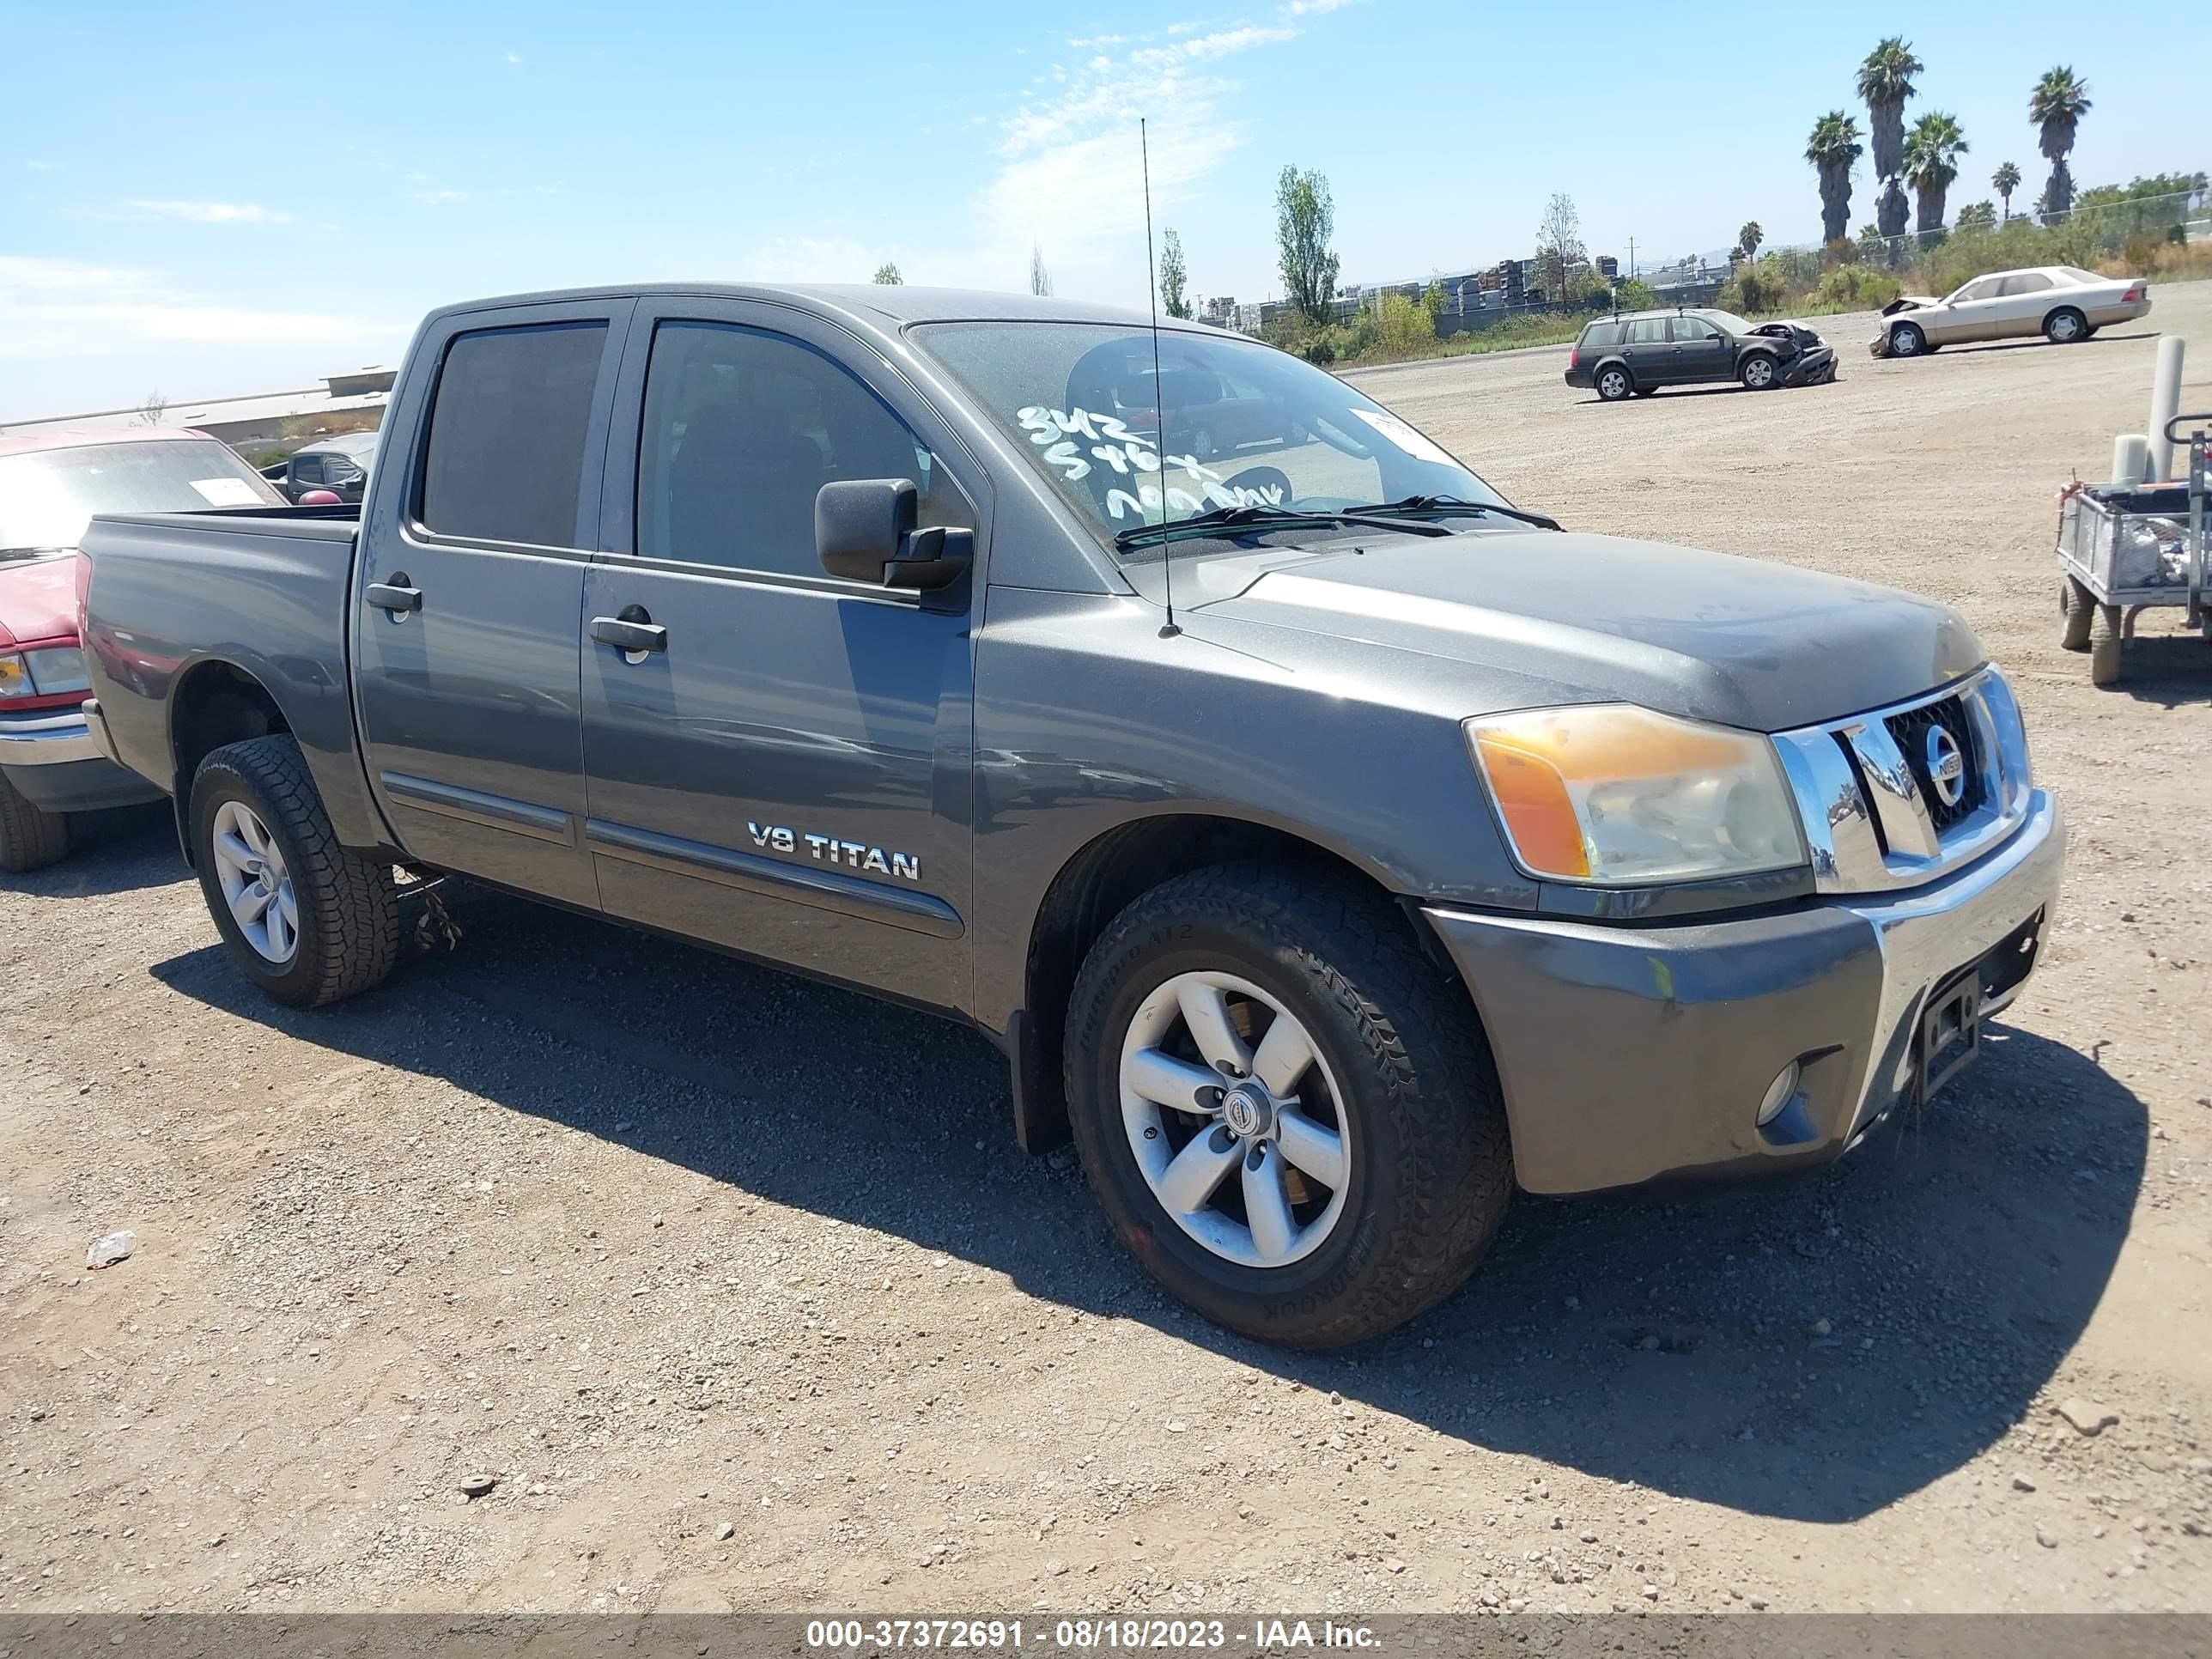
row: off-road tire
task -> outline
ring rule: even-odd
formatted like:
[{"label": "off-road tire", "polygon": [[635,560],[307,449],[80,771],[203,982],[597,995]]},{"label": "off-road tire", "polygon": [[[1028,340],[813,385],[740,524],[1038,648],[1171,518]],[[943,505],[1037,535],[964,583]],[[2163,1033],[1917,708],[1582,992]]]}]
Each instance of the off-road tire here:
[{"label": "off-road tire", "polygon": [[1635,393],[1638,389],[1633,376],[1626,368],[1620,365],[1606,365],[1598,370],[1594,379],[1594,386],[1601,401],[1623,401]]},{"label": "off-road tire", "polygon": [[2088,337],[2088,326],[2085,314],[2073,307],[2059,307],[2046,316],[2042,328],[2046,338],[2053,344],[2077,343]]},{"label": "off-road tire", "polygon": [[[1301,1348],[1337,1347],[1385,1333],[1441,1300],[1464,1282],[1485,1254],[1515,1190],[1510,1139],[1492,1059],[1468,998],[1422,953],[1404,915],[1383,898],[1333,872],[1260,863],[1217,866],[1182,876],[1142,895],[1115,917],[1088,954],[1070,999],[1064,1067],[1073,1133],[1091,1185],[1115,1231],[1158,1284],[1216,1323],[1266,1342]],[[1263,988],[1301,1019],[1340,1090],[1352,1153],[1345,1212],[1311,1254],[1280,1268],[1249,1268],[1218,1256],[1187,1234],[1158,1205],[1131,1151],[1121,1109],[1119,1068],[1122,1041],[1144,997],[1171,976],[1197,968],[1231,971]]]},{"label": "off-road tire", "polygon": [[2113,605],[2095,605],[2090,642],[2090,682],[2095,686],[2107,686],[2116,684],[2121,677],[2124,634],[2123,609]]},{"label": "off-road tire", "polygon": [[2080,653],[2090,648],[2094,606],[2094,596],[2079,580],[2067,575],[2061,580],[2060,606],[2063,619],[2060,642],[2063,649]]},{"label": "off-road tire", "polygon": [[46,811],[21,794],[4,775],[0,773],[0,872],[21,873],[46,867],[66,857],[70,844],[67,816]]},{"label": "off-road tire", "polygon": [[[370,989],[387,977],[399,955],[402,912],[391,866],[341,846],[295,741],[287,734],[272,734],[220,747],[204,758],[194,777],[189,809],[192,849],[206,902],[234,959],[250,980],[273,1000],[296,1007],[319,1006]],[[212,852],[212,821],[218,808],[228,800],[244,801],[276,838],[292,880],[299,915],[299,939],[289,963],[270,963],[240,933],[222,893]]]}]

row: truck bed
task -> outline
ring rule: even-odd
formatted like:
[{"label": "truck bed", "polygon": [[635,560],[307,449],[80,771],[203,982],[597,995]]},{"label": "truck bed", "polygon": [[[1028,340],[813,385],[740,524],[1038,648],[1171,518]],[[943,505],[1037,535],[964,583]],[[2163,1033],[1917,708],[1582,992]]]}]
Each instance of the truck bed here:
[{"label": "truck bed", "polygon": [[351,591],[361,509],[355,506],[311,507],[258,506],[197,512],[95,517],[82,543],[93,569],[85,606],[88,669],[118,759],[168,793],[183,793],[196,759],[172,750],[168,712],[174,692],[196,672],[228,673],[204,659],[220,658],[257,677],[283,709],[283,724],[297,738],[340,836],[350,844],[374,845],[386,838],[365,782],[356,740],[348,659]]}]

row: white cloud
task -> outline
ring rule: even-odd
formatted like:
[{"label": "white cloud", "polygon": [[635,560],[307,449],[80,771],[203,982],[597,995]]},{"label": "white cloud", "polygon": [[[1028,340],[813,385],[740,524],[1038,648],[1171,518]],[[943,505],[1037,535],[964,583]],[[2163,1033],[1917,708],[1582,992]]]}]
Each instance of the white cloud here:
[{"label": "white cloud", "polygon": [[385,337],[393,330],[359,318],[210,304],[167,285],[155,271],[26,256],[0,255],[0,359],[21,360],[131,355],[159,345],[343,344]]},{"label": "white cloud", "polygon": [[510,51],[506,55],[506,62],[511,65],[519,65],[523,61],[520,54]]},{"label": "white cloud", "polygon": [[1357,3],[1357,0],[1291,0],[1284,8],[1284,15],[1295,17],[1325,15]]},{"label": "white cloud", "polygon": [[982,233],[969,260],[990,273],[984,281],[1018,286],[1034,240],[1057,270],[1073,271],[1133,234],[1141,238],[1145,210],[1137,121],[1148,117],[1152,185],[1156,215],[1192,194],[1244,139],[1245,127],[1223,107],[1238,85],[1220,72],[1226,61],[1297,37],[1293,27],[1243,23],[1200,33],[1185,25],[1169,40],[1130,46],[1108,36],[1069,43],[1094,53],[1061,84],[1028,98],[1000,123],[1002,166],[979,200]]},{"label": "white cloud", "polygon": [[289,222],[290,215],[268,209],[256,204],[233,204],[216,201],[172,200],[131,200],[125,205],[141,213],[207,224],[279,224]]},{"label": "white cloud", "polygon": [[1124,43],[1126,38],[1118,34],[1107,33],[1085,37],[1072,38],[1066,42],[1070,48],[1079,51],[1089,51],[1115,46]]}]

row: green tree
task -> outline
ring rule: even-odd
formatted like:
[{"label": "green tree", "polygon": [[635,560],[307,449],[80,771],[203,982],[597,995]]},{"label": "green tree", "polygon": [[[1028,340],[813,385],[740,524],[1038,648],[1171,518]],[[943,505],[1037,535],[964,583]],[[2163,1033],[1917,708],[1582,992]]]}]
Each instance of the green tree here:
[{"label": "green tree", "polygon": [[1905,166],[1903,109],[1915,91],[1913,78],[1925,68],[1901,37],[1884,38],[1860,64],[1856,86],[1869,109],[1875,174],[1885,185],[1877,206],[1877,222],[1884,237],[1896,237],[1905,229],[1907,204],[1900,182]]},{"label": "green tree", "polygon": [[1754,258],[1764,239],[1763,229],[1756,221],[1746,222],[1740,229],[1736,245],[1736,252],[1745,260]]},{"label": "green tree", "polygon": [[2039,129],[2039,150],[2053,167],[2040,204],[2047,218],[2061,217],[2072,208],[2073,183],[2066,159],[2075,142],[2080,118],[2092,107],[2087,82],[2076,76],[2069,66],[2061,65],[2046,71],[2032,91],[2027,107],[2031,121]]},{"label": "green tree", "polygon": [[2008,161],[1999,166],[1992,175],[1991,185],[2002,199],[2003,205],[2003,220],[2009,222],[2009,202],[2012,195],[2021,184],[2022,176],[2017,165]]},{"label": "green tree", "polygon": [[903,278],[897,266],[894,262],[886,261],[878,268],[872,280],[877,285],[902,285]]},{"label": "green tree", "polygon": [[1279,261],[1286,301],[1300,315],[1316,325],[1328,321],[1340,265],[1333,246],[1334,217],[1333,201],[1326,178],[1316,170],[1302,170],[1285,165],[1279,179],[1277,204]]},{"label": "green tree", "polygon": [[1813,128],[1805,153],[1806,160],[1816,169],[1822,206],[1825,242],[1843,238],[1848,229],[1852,169],[1863,152],[1856,121],[1841,109],[1822,115]]},{"label": "green tree", "polygon": [[1966,205],[1959,210],[1954,223],[1955,231],[1961,233],[1992,231],[1997,225],[1997,210],[1996,204],[1984,200]]},{"label": "green tree", "polygon": [[1656,307],[1658,302],[1656,290],[1640,278],[1630,277],[1618,282],[1613,291],[1614,307],[1619,310],[1644,310]]},{"label": "green tree", "polygon": [[1588,254],[1580,231],[1578,211],[1570,196],[1557,192],[1550,198],[1537,230],[1536,255],[1545,295],[1555,301],[1563,301],[1567,291],[1567,272],[1575,263],[1586,259]]},{"label": "green tree", "polygon": [[1904,146],[1905,175],[1915,191],[1917,210],[1916,230],[1923,235],[1942,229],[1947,191],[1958,175],[1957,160],[1970,149],[1956,118],[1948,113],[1929,111],[1917,120]]},{"label": "green tree", "polygon": [[1170,317],[1189,319],[1194,311],[1187,295],[1188,272],[1179,234],[1173,228],[1165,229],[1162,239],[1158,276],[1161,301]]},{"label": "green tree", "polygon": [[1420,304],[1432,321],[1444,313],[1449,302],[1440,279],[1433,276],[1423,288]]}]

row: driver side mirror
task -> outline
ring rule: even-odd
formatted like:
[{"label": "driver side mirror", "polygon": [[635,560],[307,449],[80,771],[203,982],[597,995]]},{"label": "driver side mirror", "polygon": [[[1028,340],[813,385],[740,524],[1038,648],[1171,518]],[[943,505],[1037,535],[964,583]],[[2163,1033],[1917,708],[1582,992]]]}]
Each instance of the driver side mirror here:
[{"label": "driver side mirror", "polygon": [[894,588],[921,590],[941,588],[957,580],[973,560],[973,532],[939,526],[917,529],[918,491],[910,479],[844,480],[823,486],[816,497],[814,517],[817,553],[824,570],[834,577]]}]

